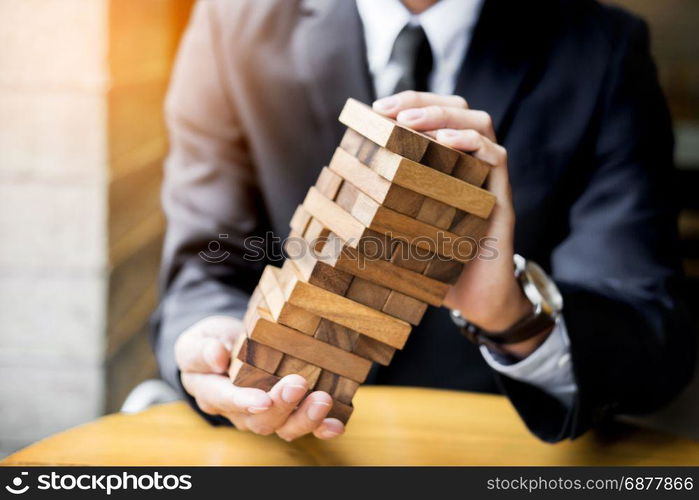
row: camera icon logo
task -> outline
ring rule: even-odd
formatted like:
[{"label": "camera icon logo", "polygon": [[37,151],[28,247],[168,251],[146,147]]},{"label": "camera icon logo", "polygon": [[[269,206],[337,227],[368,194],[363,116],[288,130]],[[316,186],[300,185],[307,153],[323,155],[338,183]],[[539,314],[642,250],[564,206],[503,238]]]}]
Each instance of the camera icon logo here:
[{"label": "camera icon logo", "polygon": [[20,476],[13,478],[11,485],[5,486],[6,490],[11,493],[17,495],[23,494],[29,490],[29,484],[22,487],[23,481],[23,476],[28,476],[28,472],[21,472]]},{"label": "camera icon logo", "polygon": [[[213,240],[208,243],[207,251],[200,251],[199,254],[200,258],[206,262],[212,264],[218,264],[223,262],[230,257],[231,253],[222,249],[220,242],[216,240]],[[226,239],[230,236],[227,234],[220,234],[218,239]]]}]

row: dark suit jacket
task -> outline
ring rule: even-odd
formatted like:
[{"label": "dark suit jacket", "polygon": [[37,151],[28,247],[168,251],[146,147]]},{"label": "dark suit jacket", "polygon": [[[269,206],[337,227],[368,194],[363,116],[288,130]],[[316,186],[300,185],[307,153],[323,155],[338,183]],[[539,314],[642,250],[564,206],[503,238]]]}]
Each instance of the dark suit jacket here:
[{"label": "dark suit jacket", "polygon": [[[579,392],[571,411],[538,389],[492,373],[476,348],[457,333],[445,310],[432,309],[390,366],[376,370],[372,382],[480,391],[504,390],[532,431],[549,442],[576,436],[610,414],[651,411],[674,396],[691,375],[694,334],[681,310],[673,283],[679,272],[676,257],[675,213],[670,185],[673,169],[671,124],[649,52],[647,26],[626,12],[586,0],[487,0],[457,82],[456,93],[466,98],[472,108],[490,112],[500,141],[507,149],[517,217],[516,251],[539,263],[553,274],[565,296],[564,314],[572,345],[573,366]],[[154,345],[164,379],[180,387],[172,347],[177,336],[194,322],[211,314],[242,315],[263,266],[243,260],[245,237],[271,232],[286,237],[291,214],[333,152],[344,130],[336,119],[347,96],[372,101],[361,24],[353,0],[200,0],[181,47],[166,107],[172,145],[162,195],[168,222],[162,272],[163,297],[155,319]],[[209,264],[197,255],[216,239],[230,255],[222,264]]]}]

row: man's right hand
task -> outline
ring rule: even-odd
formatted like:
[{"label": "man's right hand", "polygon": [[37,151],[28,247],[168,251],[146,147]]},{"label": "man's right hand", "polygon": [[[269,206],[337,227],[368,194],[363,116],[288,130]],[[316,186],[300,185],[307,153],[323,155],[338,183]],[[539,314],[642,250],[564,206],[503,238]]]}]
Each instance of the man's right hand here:
[{"label": "man's right hand", "polygon": [[231,351],[237,337],[243,333],[242,322],[233,318],[213,315],[200,321],[181,334],[175,345],[176,360],[181,373],[181,381],[186,391],[195,398],[197,404],[202,411],[211,415],[220,415],[230,420],[237,429],[264,435],[275,433],[283,439],[290,441],[310,433],[321,439],[330,439],[340,435],[345,431],[342,422],[334,418],[325,418],[332,405],[332,399],[326,392],[316,391],[303,398],[309,388],[306,380],[301,375],[289,375],[283,378],[268,392],[254,388],[239,387],[232,384],[227,374],[231,358]]}]

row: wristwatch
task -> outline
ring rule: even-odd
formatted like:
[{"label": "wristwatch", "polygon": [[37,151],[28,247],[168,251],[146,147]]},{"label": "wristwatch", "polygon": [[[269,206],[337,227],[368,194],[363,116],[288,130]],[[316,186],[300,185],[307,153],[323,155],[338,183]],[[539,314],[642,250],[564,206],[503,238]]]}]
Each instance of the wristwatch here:
[{"label": "wristwatch", "polygon": [[467,338],[478,345],[485,345],[494,352],[504,353],[502,346],[524,341],[553,327],[563,308],[563,301],[562,296],[555,283],[538,264],[528,260],[515,253],[514,258],[514,273],[525,295],[532,304],[532,311],[506,330],[499,332],[489,332],[468,321],[458,310],[451,310],[451,317],[453,321]]}]

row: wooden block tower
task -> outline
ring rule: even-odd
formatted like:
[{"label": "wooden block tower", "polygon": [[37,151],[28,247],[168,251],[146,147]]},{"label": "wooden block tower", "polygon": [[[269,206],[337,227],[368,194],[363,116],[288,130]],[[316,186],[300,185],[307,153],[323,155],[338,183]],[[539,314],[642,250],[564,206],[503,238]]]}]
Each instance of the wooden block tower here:
[{"label": "wooden block tower", "polygon": [[369,107],[350,98],[339,118],[348,128],[329,165],[323,168],[316,182],[292,217],[290,237],[285,244],[288,258],[282,267],[267,266],[253,295],[244,321],[246,334],[235,347],[229,374],[235,384],[268,390],[282,377],[296,372],[306,378],[311,389],[326,391],[334,399],[330,415],[346,423],[353,411],[352,400],[359,385],[365,381],[373,362],[388,365],[396,349],[404,347],[412,327],[420,322],[428,305],[440,306],[448,289],[477,251],[477,241],[483,236],[496,198],[482,188],[490,167],[472,156],[456,151],[372,111]]}]

